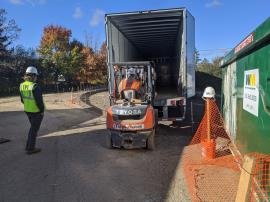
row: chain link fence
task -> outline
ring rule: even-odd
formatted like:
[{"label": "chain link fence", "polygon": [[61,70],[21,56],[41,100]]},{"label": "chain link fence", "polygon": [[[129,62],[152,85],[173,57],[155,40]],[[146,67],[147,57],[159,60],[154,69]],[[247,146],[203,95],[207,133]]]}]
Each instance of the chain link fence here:
[{"label": "chain link fence", "polygon": [[[89,84],[81,84],[63,83],[60,83],[56,84],[40,84],[43,93],[60,93],[71,92],[88,91],[93,89],[94,88],[102,88],[106,85],[102,84],[95,84],[97,85]],[[1,85],[0,88],[0,97],[5,97],[19,95],[19,85],[14,87],[15,86]]]}]

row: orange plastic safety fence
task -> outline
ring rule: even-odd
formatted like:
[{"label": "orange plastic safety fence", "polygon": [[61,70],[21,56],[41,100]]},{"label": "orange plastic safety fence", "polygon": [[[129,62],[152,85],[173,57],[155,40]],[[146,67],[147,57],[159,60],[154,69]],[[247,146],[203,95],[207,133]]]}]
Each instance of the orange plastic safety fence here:
[{"label": "orange plastic safety fence", "polygon": [[231,155],[230,148],[231,144],[230,136],[226,131],[223,119],[215,100],[211,99],[205,101],[205,111],[199,126],[192,139],[189,146],[184,150],[183,155],[184,169],[185,177],[192,201],[235,201],[240,173],[239,165],[239,158],[236,162],[235,156]]},{"label": "orange plastic safety fence", "polygon": [[[241,170],[243,173],[243,158],[230,139],[230,135],[227,133],[222,116],[215,101],[210,99],[205,102],[205,113],[194,136],[191,141],[189,146],[187,146],[183,152],[183,161],[185,177],[192,201],[218,201],[220,202],[235,201],[236,196],[238,189]],[[255,160],[250,176],[252,174],[250,186],[248,192],[248,201],[270,201],[270,155],[255,153],[247,154]],[[232,155],[231,151],[237,151]]]},{"label": "orange plastic safety fence", "polygon": [[259,201],[262,202],[266,201],[270,201],[270,155],[261,154],[257,153],[254,153],[249,155],[250,156],[255,160],[255,164],[253,168],[251,173],[252,177],[250,189],[249,193],[250,193],[249,197],[251,202]]},{"label": "orange plastic safety fence", "polygon": [[[196,132],[190,143],[191,144],[197,144],[202,142],[208,138],[207,135],[208,131],[210,129],[209,133],[210,133],[210,139],[217,139],[218,137],[229,140],[230,139],[225,129],[223,120],[220,112],[216,103],[214,99],[209,99],[208,102],[209,106],[208,108],[207,103],[206,101],[205,107],[205,111],[204,115]],[[210,127],[210,128],[209,128],[208,124],[209,121]]]}]

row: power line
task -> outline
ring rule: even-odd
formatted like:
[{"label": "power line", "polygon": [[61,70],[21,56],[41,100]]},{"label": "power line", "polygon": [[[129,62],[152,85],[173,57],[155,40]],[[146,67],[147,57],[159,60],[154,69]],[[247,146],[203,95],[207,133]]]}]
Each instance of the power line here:
[{"label": "power line", "polygon": [[197,50],[200,52],[210,52],[219,51],[223,51],[223,52],[232,50],[232,48],[219,48],[215,49],[211,49]]}]

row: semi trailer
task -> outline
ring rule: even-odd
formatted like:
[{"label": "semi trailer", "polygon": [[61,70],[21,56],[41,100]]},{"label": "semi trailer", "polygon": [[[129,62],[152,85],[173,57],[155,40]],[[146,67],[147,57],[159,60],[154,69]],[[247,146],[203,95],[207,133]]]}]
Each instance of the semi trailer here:
[{"label": "semi trailer", "polygon": [[[124,64],[133,64],[135,67],[137,63],[151,64],[148,68],[153,68],[151,75],[152,85],[147,86],[152,90],[146,89],[146,93],[151,94],[151,99],[146,99],[155,112],[152,116],[152,126],[156,125],[157,120],[181,121],[185,119],[187,102],[187,99],[195,95],[195,21],[193,17],[186,8],[174,8],[172,9],[166,9],[142,11],[106,14],[105,19],[107,52],[108,82],[109,95],[111,110],[109,113],[118,111],[120,110],[112,110],[113,106],[118,105],[120,95],[117,93],[118,85],[116,81],[115,64],[119,64],[126,68]],[[124,128],[119,129],[120,120],[118,124],[113,124],[119,128],[112,128],[107,118],[107,128],[111,130],[117,131],[121,134]],[[136,135],[136,130],[130,130],[129,132]],[[129,131],[126,127],[124,133]],[[130,138],[130,143],[132,144],[132,138]],[[114,141],[109,139],[112,143],[114,145]],[[140,126],[142,131],[144,127]],[[128,121],[128,116],[125,117]],[[148,142],[143,140],[146,144]]]},{"label": "semi trailer", "polygon": [[155,63],[156,81],[156,95],[154,99],[154,108],[158,110],[158,116],[160,120],[182,121],[185,117],[186,107],[186,99],[195,95],[195,21],[193,17],[186,8],[176,8],[174,9],[166,9],[118,13],[106,14],[105,19],[107,50],[108,58],[107,56],[108,75],[109,91],[111,103],[114,98],[114,76],[113,63],[121,62],[148,61],[152,61]]}]

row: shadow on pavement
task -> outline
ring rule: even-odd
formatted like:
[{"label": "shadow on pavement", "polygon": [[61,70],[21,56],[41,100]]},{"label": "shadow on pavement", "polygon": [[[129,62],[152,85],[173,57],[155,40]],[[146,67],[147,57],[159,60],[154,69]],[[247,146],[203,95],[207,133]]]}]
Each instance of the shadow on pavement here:
[{"label": "shadow on pavement", "polygon": [[164,123],[159,124],[156,136],[156,150],[150,151],[143,149],[130,150],[116,149],[107,149],[105,142],[106,129],[103,123],[86,123],[86,121],[100,117],[99,109],[92,110],[92,106],[88,109],[71,109],[47,111],[39,134],[44,137],[37,140],[42,149],[41,153],[30,156],[24,154],[23,150],[28,127],[26,115],[22,112],[6,112],[0,113],[0,134],[17,140],[0,147],[0,191],[0,201],[123,201],[167,201],[188,201],[188,196],[184,189],[185,185],[184,181],[178,174],[182,151],[191,138],[191,128],[180,129]]},{"label": "shadow on pavement", "polygon": [[[120,149],[107,149],[105,141],[106,129],[95,129],[80,133],[70,134],[66,136],[52,137],[45,138],[41,140],[41,144],[49,144],[57,139],[57,148],[53,148],[52,151],[57,151],[57,167],[56,171],[57,175],[56,184],[59,184],[59,188],[56,188],[55,196],[55,201],[67,201],[71,198],[78,199],[75,201],[165,201],[173,185],[174,178],[177,171],[179,161],[183,147],[189,142],[189,136],[183,132],[176,132],[170,126],[160,125],[156,138],[157,149],[154,151],[150,151],[143,149],[128,150]],[[72,183],[72,193],[66,194],[70,188]],[[182,183],[182,187],[178,187],[180,191],[185,184]]]}]

